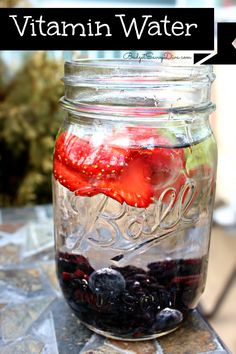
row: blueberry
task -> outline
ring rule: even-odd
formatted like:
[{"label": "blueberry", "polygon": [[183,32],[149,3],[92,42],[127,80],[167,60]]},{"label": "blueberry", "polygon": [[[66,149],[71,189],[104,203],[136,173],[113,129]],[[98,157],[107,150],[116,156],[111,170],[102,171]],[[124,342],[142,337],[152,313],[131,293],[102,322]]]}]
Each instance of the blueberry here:
[{"label": "blueberry", "polygon": [[171,329],[177,326],[183,320],[183,316],[181,312],[175,309],[165,308],[159,312],[156,316],[156,320],[154,326],[156,331],[157,330],[164,330]]},{"label": "blueberry", "polygon": [[124,267],[109,267],[95,271],[91,266],[88,259],[81,255],[65,253],[59,253],[57,257],[58,273],[62,289],[67,300],[81,320],[95,327],[123,337],[132,337],[136,338],[156,333],[168,331],[177,327],[183,321],[183,315],[190,305],[195,302],[195,298],[200,290],[200,275],[203,271],[206,263],[206,259],[167,259],[147,264],[148,270],[145,270],[129,264]]},{"label": "blueberry", "polygon": [[105,297],[114,297],[118,296],[124,291],[125,287],[125,280],[121,273],[113,269],[109,268],[103,268],[101,269],[93,272],[90,277],[89,280],[89,285],[91,290],[97,295],[99,295]]}]

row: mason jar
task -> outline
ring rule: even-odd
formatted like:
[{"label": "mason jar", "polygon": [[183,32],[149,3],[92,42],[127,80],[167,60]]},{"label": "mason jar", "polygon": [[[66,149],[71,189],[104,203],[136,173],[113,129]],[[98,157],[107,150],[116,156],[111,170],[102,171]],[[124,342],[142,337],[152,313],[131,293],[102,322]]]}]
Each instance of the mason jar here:
[{"label": "mason jar", "polygon": [[53,173],[53,190],[57,273],[62,291],[67,302],[82,323],[95,332],[115,339],[136,340],[150,339],[170,332],[179,327],[191,310],[195,308],[204,289],[206,279],[211,223],[215,189],[217,156],[216,143],[209,122],[209,114],[215,109],[209,98],[214,75],[210,66],[180,66],[166,65],[151,61],[95,60],[65,62],[65,94],[60,103],[65,112],[65,119],[58,134],[55,145]]}]

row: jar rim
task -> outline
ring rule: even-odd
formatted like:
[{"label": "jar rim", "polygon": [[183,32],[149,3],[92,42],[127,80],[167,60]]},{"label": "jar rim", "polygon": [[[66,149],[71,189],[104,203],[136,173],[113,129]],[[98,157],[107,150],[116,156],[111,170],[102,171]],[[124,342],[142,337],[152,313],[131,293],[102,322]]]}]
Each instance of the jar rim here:
[{"label": "jar rim", "polygon": [[212,65],[176,65],[163,63],[153,60],[145,59],[141,61],[134,59],[78,59],[78,60],[65,61],[65,75],[63,79],[65,84],[77,86],[83,86],[84,83],[89,83],[93,84],[99,77],[100,80],[100,84],[119,85],[125,83],[129,83],[129,85],[140,85],[144,84],[153,85],[157,82],[164,82],[177,81],[181,82],[186,81],[193,81],[212,82],[215,77]]},{"label": "jar rim", "polygon": [[169,114],[173,115],[185,115],[194,112],[202,113],[211,111],[215,107],[210,101],[210,86],[215,77],[212,66],[193,66],[168,65],[151,60],[146,60],[139,63],[137,60],[113,59],[80,59],[65,62],[65,75],[63,80],[65,84],[65,96],[61,99],[61,104],[63,108],[69,111],[85,115],[91,115],[95,114],[97,117],[122,116],[130,118],[136,116],[149,118],[154,117],[169,117]]},{"label": "jar rim", "polygon": [[131,67],[136,68],[145,68],[149,70],[152,67],[156,67],[165,69],[166,68],[184,69],[183,68],[189,69],[196,68],[200,71],[207,71],[213,67],[209,64],[203,65],[188,65],[184,64],[180,65],[180,63],[174,64],[170,61],[171,64],[163,63],[164,62],[159,62],[153,59],[144,59],[140,60],[136,59],[110,59],[112,58],[92,59],[82,58],[80,59],[69,60],[65,61],[65,66],[77,66],[82,67],[86,66],[91,67],[104,67],[104,64],[106,64],[106,67],[111,68],[117,67],[117,65],[121,65],[123,67],[131,69]]}]

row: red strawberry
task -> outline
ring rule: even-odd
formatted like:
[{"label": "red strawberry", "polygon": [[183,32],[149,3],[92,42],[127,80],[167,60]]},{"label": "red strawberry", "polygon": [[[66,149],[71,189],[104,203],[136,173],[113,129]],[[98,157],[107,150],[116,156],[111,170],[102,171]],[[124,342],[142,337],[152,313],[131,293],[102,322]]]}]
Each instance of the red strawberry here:
[{"label": "red strawberry", "polygon": [[100,191],[110,197],[113,198],[121,203],[125,202],[129,205],[141,208],[146,208],[154,201],[153,194],[153,188],[150,182],[150,169],[143,157],[138,157],[128,163],[128,165],[120,175],[113,181],[105,182],[107,181],[101,181],[100,186],[97,186]]},{"label": "red strawberry", "polygon": [[80,138],[74,135],[64,132],[57,138],[55,149],[55,156],[65,164],[82,173],[86,177],[93,178],[98,180],[108,178],[115,178],[122,170],[129,158],[129,151],[125,149],[114,147],[108,144],[102,144],[96,147],[93,143]]},{"label": "red strawberry", "polygon": [[150,170],[143,158],[139,158],[132,161],[130,163],[122,174],[116,180],[102,180],[91,183],[82,174],[67,166],[56,158],[54,158],[54,177],[64,186],[70,190],[75,192],[76,195],[83,196],[91,196],[102,193],[116,200],[121,203],[125,202],[129,205],[133,206],[146,208],[149,204],[153,202],[153,190],[148,178],[148,174]]},{"label": "red strawberry", "polygon": [[[183,150],[179,149],[163,148],[155,147],[158,139],[159,144],[168,145],[168,139],[157,135],[157,129],[146,127],[131,127],[126,129],[128,136],[115,135],[108,143],[95,147],[93,143],[80,138],[67,132],[60,135],[57,140],[55,149],[54,166],[54,176],[61,184],[78,195],[83,196],[91,196],[101,193],[113,198],[121,203],[125,202],[129,205],[133,206],[146,208],[152,203],[154,194],[157,198],[163,192],[164,188],[175,187],[178,192],[183,182],[178,177],[183,168],[184,162]],[[150,134],[155,135],[155,140]]]},{"label": "red strawberry", "polygon": [[113,138],[112,145],[127,147],[130,151],[130,156],[134,157],[141,155],[145,155],[146,161],[150,166],[152,171],[151,176],[151,182],[155,189],[163,188],[170,185],[175,182],[181,172],[185,167],[185,162],[184,149],[180,148],[173,148],[169,147],[171,143],[169,139],[163,137],[157,129],[152,127],[138,126],[140,127],[129,127],[124,129],[123,134],[120,133]]},{"label": "red strawberry", "polygon": [[183,169],[184,166],[183,151],[182,149],[158,148],[155,148],[152,150],[144,150],[143,152],[146,156],[147,160],[150,165],[152,171],[151,176],[151,181],[155,188],[155,189],[164,188],[173,184],[176,180]]},{"label": "red strawberry", "polygon": [[83,163],[85,157],[89,155],[91,149],[89,143],[85,140],[81,139],[74,135],[67,132],[62,132],[56,140],[54,156],[59,160],[68,165],[71,167],[77,166],[79,164]]},{"label": "red strawberry", "polygon": [[76,191],[80,194],[78,195],[91,196],[97,194],[97,192],[85,178],[79,173],[67,166],[57,158],[55,156],[54,159],[54,164],[53,168],[54,174],[55,179],[59,181],[63,186],[67,188],[71,191]]},{"label": "red strawberry", "polygon": [[[187,179],[184,173],[180,171],[179,175],[175,181],[169,184],[164,187],[156,188],[154,193],[156,198],[159,199],[162,194],[162,201],[165,202],[169,204],[172,192],[174,191],[175,198],[174,199],[174,205],[178,198],[181,190],[185,184]],[[183,196],[182,201],[184,203],[186,199],[187,195],[187,191],[186,191]],[[166,191],[166,193],[163,194],[164,191]]]},{"label": "red strawberry", "polygon": [[118,179],[118,191],[120,195],[124,200],[128,204],[133,206],[145,208],[149,206],[154,201],[153,194],[153,188],[150,182],[150,168],[145,162],[143,158],[138,158],[130,162],[127,168],[122,175]]}]

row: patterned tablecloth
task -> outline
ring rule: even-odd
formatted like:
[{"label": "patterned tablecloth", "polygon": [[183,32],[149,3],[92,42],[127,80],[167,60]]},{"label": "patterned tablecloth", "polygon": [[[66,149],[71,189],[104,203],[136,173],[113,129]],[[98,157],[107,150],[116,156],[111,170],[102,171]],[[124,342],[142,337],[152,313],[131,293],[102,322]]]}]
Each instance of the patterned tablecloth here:
[{"label": "patterned tablecloth", "polygon": [[30,208],[0,209],[0,354],[58,354],[106,354],[120,354],[124,353],[131,354],[193,354],[200,353],[217,354],[230,353],[216,334],[197,311],[193,311],[189,318],[181,328],[169,335],[155,340],[143,342],[122,342],[106,339],[93,333],[83,326],[71,311],[65,302],[60,291],[56,278],[54,261],[52,207],[49,205]]}]

